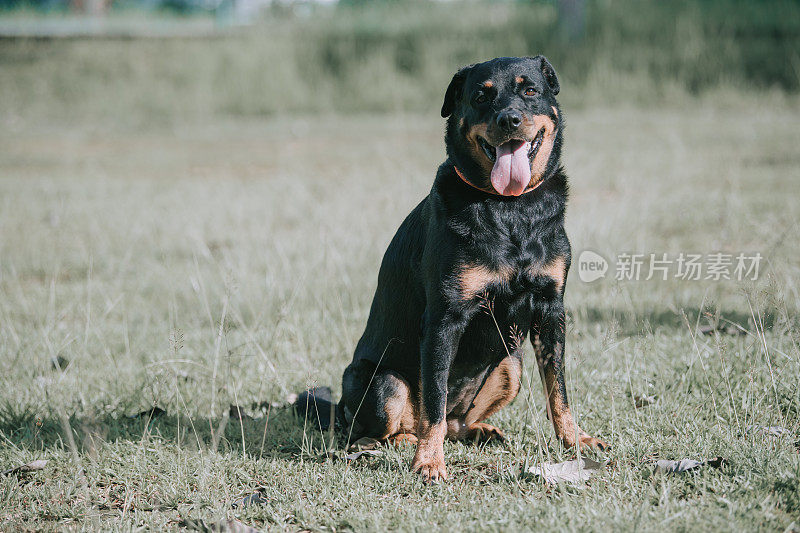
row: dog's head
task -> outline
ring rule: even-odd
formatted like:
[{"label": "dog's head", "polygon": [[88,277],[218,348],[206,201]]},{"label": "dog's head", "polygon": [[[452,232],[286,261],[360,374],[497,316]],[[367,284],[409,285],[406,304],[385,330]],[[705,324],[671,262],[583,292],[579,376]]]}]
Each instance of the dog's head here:
[{"label": "dog's head", "polygon": [[556,98],[560,88],[554,68],[544,56],[529,58],[499,58],[462,68],[454,76],[447,89],[441,111],[442,117],[448,118],[446,141],[448,155],[465,179],[477,187],[508,196],[517,196],[539,185],[557,168],[560,154],[562,119]]}]

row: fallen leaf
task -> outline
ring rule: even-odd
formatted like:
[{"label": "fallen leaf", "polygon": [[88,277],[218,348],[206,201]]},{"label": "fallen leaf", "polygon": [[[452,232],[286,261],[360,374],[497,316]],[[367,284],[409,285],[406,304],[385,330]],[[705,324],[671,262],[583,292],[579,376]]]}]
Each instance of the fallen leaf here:
[{"label": "fallen leaf", "polygon": [[7,475],[21,473],[25,473],[34,471],[43,470],[48,462],[48,460],[35,460],[35,461],[9,469],[2,472],[3,475]]},{"label": "fallen leaf", "polygon": [[719,468],[728,462],[725,459],[719,456],[706,461],[699,461],[685,458],[681,460],[657,460],[655,466],[655,472],[670,474],[681,473],[697,469],[703,466],[707,465],[715,468]]},{"label": "fallen leaf", "polygon": [[156,406],[152,408],[127,417],[133,419],[141,418],[145,418],[151,420],[166,414],[166,411]]},{"label": "fallen leaf", "polygon": [[792,432],[785,428],[780,426],[769,426],[751,425],[746,428],[748,434],[760,434],[764,436],[776,438],[793,437]]},{"label": "fallen leaf", "polygon": [[261,505],[269,503],[269,499],[265,496],[262,490],[264,488],[260,487],[255,492],[244,497],[238,500],[231,505],[235,508],[242,508],[253,505]]},{"label": "fallen leaf", "polygon": [[348,449],[349,451],[368,450],[374,450],[380,446],[380,441],[376,439],[368,437],[362,437],[350,445]]},{"label": "fallen leaf", "polygon": [[543,478],[547,483],[554,484],[561,482],[573,484],[587,480],[595,473],[603,468],[604,464],[587,458],[578,459],[559,463],[542,463],[528,468],[527,473]]},{"label": "fallen leaf", "polygon": [[656,472],[671,473],[681,473],[698,468],[703,465],[703,462],[689,459],[684,459],[680,460],[657,460],[655,468]]},{"label": "fallen leaf", "polygon": [[245,524],[237,520],[225,520],[210,524],[201,519],[185,518],[178,522],[178,525],[187,529],[204,533],[259,533],[259,530]]},{"label": "fallen leaf", "polygon": [[715,333],[725,334],[734,336],[739,335],[747,335],[747,330],[737,324],[729,323],[731,324],[720,324],[712,325],[712,324],[700,326],[697,331],[702,335],[711,335]]},{"label": "fallen leaf", "polygon": [[358,459],[363,456],[378,456],[384,453],[380,450],[365,449],[349,454],[345,456],[345,460],[350,461],[354,461]]}]

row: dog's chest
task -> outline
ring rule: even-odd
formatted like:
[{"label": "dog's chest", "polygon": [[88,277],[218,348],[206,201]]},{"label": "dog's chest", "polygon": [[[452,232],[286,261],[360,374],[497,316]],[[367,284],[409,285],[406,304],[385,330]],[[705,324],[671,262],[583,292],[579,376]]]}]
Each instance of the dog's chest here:
[{"label": "dog's chest", "polygon": [[508,249],[491,260],[486,260],[477,253],[462,264],[458,270],[458,296],[461,301],[470,301],[476,298],[494,297],[511,298],[532,295],[551,296],[561,291],[566,277],[566,260],[563,256],[553,253],[547,254],[542,245],[525,248],[508,245]]},{"label": "dog's chest", "polygon": [[453,297],[464,304],[489,297],[495,300],[511,303],[521,300],[531,301],[539,297],[548,298],[558,295],[564,285],[568,260],[563,250],[569,250],[562,232],[557,231],[562,227],[551,218],[537,216],[536,211],[516,204],[490,202],[473,205],[451,217],[449,225],[452,232],[457,235],[460,259],[452,266],[455,279]]}]

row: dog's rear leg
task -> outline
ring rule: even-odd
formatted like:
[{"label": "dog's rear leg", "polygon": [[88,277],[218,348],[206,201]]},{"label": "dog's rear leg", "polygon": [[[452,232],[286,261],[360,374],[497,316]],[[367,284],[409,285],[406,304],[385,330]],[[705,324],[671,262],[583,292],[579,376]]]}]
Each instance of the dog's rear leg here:
[{"label": "dog's rear leg", "polygon": [[490,373],[473,401],[472,406],[462,419],[449,419],[447,437],[451,439],[483,442],[490,440],[504,440],[504,434],[499,428],[481,422],[508,404],[514,399],[520,390],[522,366],[521,353],[515,353],[504,358]]},{"label": "dog's rear leg", "polygon": [[370,361],[362,360],[353,363],[346,369],[343,378],[343,402],[346,420],[349,424],[347,431],[351,442],[363,437],[368,437],[393,442],[392,437],[408,434],[412,436],[416,429],[416,408],[412,399],[412,393],[408,382],[399,374],[391,370],[378,368]]}]

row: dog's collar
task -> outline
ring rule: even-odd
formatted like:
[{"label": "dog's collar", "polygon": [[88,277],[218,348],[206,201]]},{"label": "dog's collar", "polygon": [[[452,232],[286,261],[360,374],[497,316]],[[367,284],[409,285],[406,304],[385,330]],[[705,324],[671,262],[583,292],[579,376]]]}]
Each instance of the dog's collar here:
[{"label": "dog's collar", "polygon": [[[498,196],[506,196],[499,193],[492,188],[486,188],[480,187],[468,181],[461,171],[454,165],[453,167],[456,173],[461,180],[468,185],[482,192]],[[537,184],[531,187],[525,189],[520,195],[528,193],[536,189],[540,185],[542,184],[544,180],[540,180]]]}]

